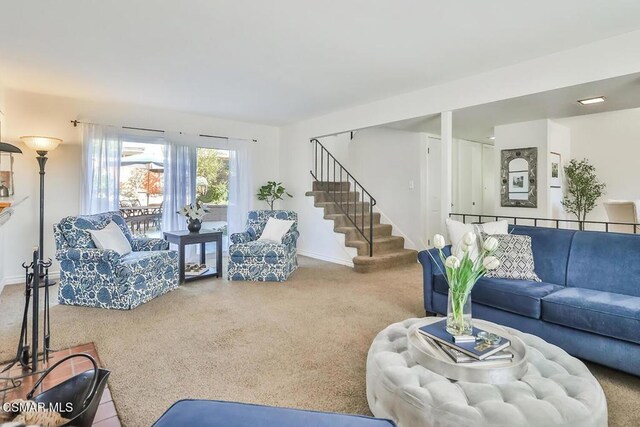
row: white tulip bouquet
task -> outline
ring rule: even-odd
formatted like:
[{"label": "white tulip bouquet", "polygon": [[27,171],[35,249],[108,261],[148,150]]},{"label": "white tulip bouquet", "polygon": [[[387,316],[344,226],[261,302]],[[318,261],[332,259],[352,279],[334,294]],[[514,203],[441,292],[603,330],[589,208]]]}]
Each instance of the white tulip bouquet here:
[{"label": "white tulip bouquet", "polygon": [[[464,235],[460,246],[463,254],[461,258],[454,255],[445,257],[443,250],[445,243],[444,237],[438,234],[434,236],[433,241],[446,271],[441,273],[445,275],[449,288],[449,299],[447,321],[447,331],[453,335],[472,335],[470,294],[477,281],[488,271],[499,267],[500,261],[493,255],[499,244],[498,240],[493,237],[489,237],[484,241],[479,256],[474,260],[470,258],[471,250],[478,238],[475,233],[470,231]],[[433,256],[429,253],[435,263],[439,266]]]},{"label": "white tulip bouquet", "polygon": [[205,215],[209,210],[205,209],[201,201],[197,201],[186,205],[179,210],[178,213],[185,216],[189,220],[195,220],[202,221]]}]

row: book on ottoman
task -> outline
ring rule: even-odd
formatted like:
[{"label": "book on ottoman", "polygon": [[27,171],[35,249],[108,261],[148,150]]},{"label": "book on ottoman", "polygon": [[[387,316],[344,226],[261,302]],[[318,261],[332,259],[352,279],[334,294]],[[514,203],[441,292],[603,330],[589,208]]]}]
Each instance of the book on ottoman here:
[{"label": "book on ottoman", "polygon": [[[443,344],[477,360],[484,360],[488,357],[493,355],[505,349],[510,346],[510,341],[504,337],[500,337],[499,341],[494,343],[490,343],[485,340],[480,340],[468,342],[455,342],[454,336],[446,331],[446,318],[441,321],[418,328],[418,331],[423,334],[439,343]],[[478,337],[479,334],[487,334],[487,332],[474,327],[473,330],[473,336]]]}]

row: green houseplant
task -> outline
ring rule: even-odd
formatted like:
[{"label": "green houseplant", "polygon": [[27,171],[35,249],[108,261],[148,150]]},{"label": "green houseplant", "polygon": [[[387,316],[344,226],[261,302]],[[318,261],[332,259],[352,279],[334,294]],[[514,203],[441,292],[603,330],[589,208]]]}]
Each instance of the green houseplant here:
[{"label": "green houseplant", "polygon": [[269,206],[272,211],[275,200],[283,200],[285,195],[291,198],[294,197],[287,192],[280,182],[268,181],[267,184],[260,187],[257,196],[258,200],[266,202]]},{"label": "green houseplant", "polygon": [[[594,166],[586,159],[579,161],[573,158],[564,168],[567,181],[567,190],[562,203],[567,212],[575,215],[580,221],[585,221],[587,214],[595,208],[597,200],[603,195],[606,185],[598,180]],[[580,228],[582,229],[584,225],[580,222]]]}]

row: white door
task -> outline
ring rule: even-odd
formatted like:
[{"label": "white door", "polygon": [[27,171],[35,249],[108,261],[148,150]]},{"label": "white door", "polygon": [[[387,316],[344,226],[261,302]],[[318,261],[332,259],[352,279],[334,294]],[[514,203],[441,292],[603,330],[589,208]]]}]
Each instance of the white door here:
[{"label": "white door", "polygon": [[[444,234],[444,230],[441,230],[442,219],[441,200],[441,183],[443,169],[442,160],[442,150],[441,139],[430,137],[428,139],[427,170],[427,235],[430,240],[435,233]],[[432,242],[429,241],[431,246]]]},{"label": "white door", "polygon": [[482,206],[482,145],[478,143],[463,140],[459,140],[457,144],[456,193],[457,193],[453,200],[457,201],[454,209],[456,213],[467,214],[481,214]]}]

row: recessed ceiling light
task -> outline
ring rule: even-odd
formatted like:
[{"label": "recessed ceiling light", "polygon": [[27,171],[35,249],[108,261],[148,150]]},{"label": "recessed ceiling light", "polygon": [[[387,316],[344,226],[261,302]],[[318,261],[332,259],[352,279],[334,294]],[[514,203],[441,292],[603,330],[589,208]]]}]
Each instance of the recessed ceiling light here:
[{"label": "recessed ceiling light", "polygon": [[578,100],[579,103],[583,105],[588,105],[592,104],[601,103],[605,101],[605,97],[601,96],[600,97],[588,98],[589,99]]},{"label": "recessed ceiling light", "polygon": [[490,140],[495,140],[495,136],[488,136],[487,138]]}]

